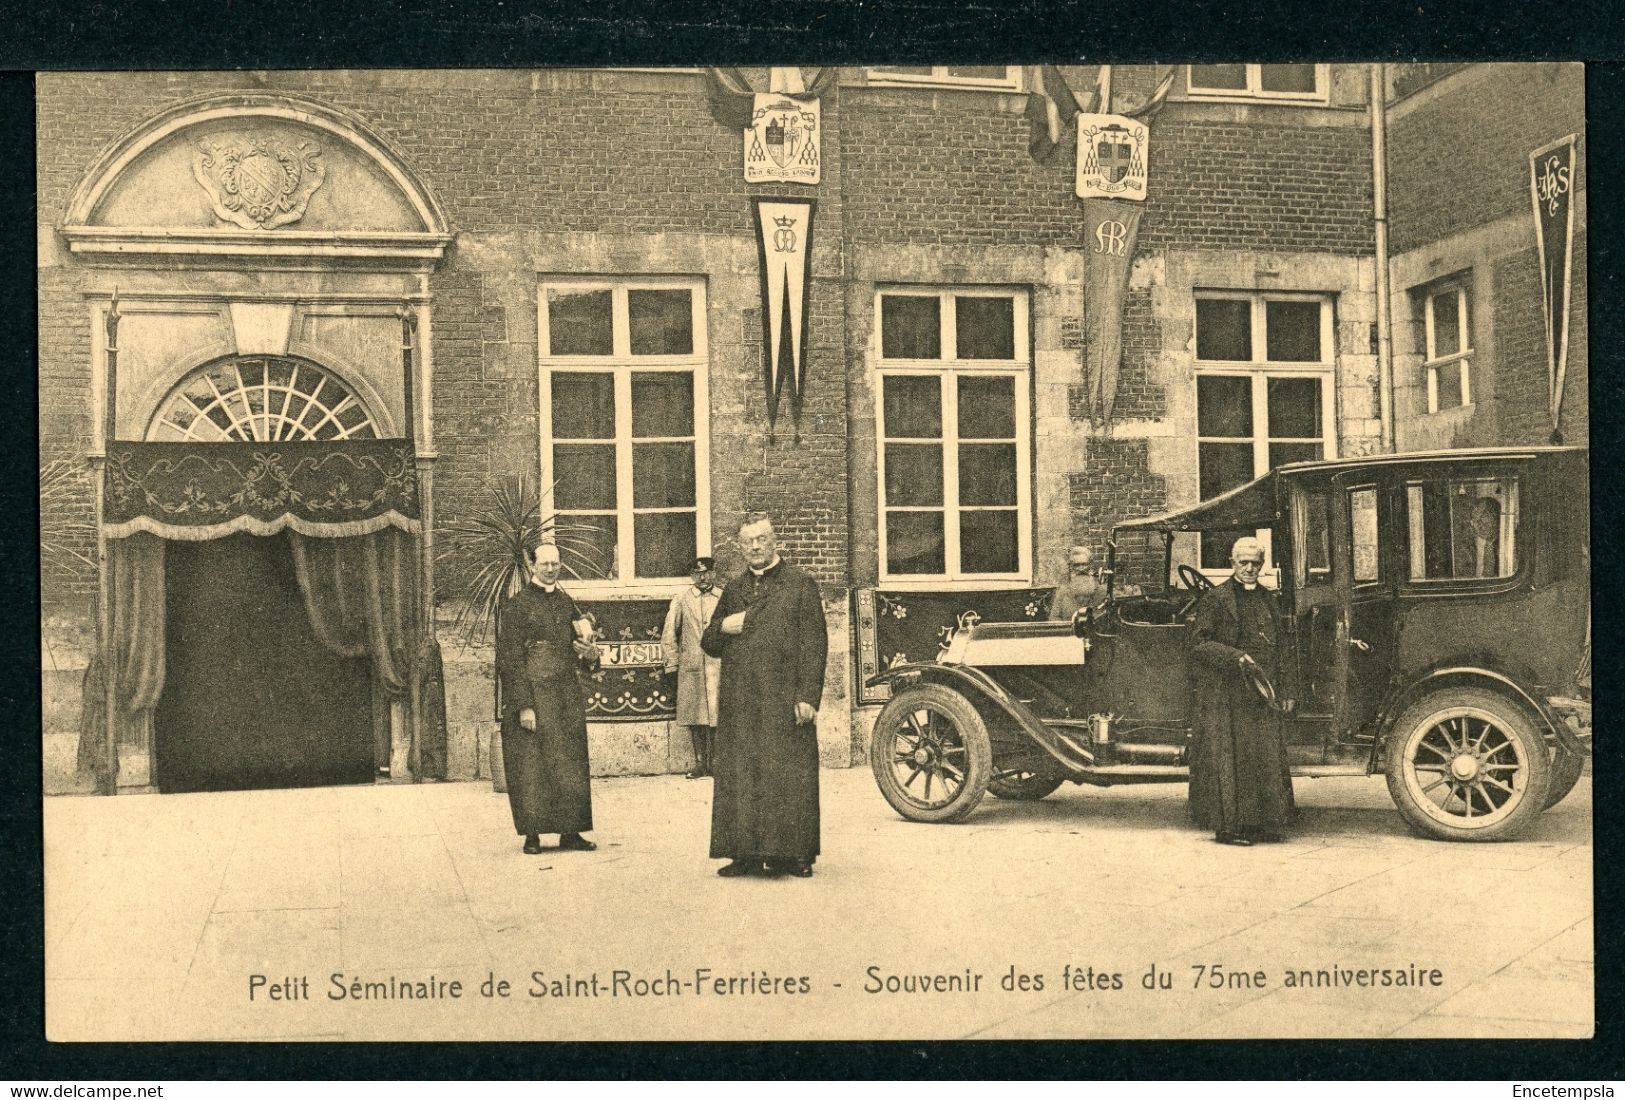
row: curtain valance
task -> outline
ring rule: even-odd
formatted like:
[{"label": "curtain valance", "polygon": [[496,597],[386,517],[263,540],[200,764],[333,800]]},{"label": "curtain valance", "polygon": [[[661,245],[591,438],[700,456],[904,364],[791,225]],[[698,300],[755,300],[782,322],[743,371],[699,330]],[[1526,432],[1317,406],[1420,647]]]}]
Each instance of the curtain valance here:
[{"label": "curtain valance", "polygon": [[370,534],[390,526],[412,534],[419,531],[420,507],[411,442],[400,438],[319,442],[190,443],[116,442],[108,447],[105,530],[115,540],[141,531],[172,539],[205,540],[243,531],[264,537],[289,529],[305,536],[328,538]]}]

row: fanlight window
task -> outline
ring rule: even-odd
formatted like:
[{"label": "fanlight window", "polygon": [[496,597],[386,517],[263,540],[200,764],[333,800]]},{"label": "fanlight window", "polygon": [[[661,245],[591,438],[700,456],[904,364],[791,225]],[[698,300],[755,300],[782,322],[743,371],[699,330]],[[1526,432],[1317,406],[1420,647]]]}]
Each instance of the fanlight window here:
[{"label": "fanlight window", "polygon": [[226,360],[200,369],[173,390],[148,434],[153,441],[240,442],[363,439],[378,438],[379,432],[369,412],[351,389],[332,374],[306,361],[273,357],[251,357]]}]

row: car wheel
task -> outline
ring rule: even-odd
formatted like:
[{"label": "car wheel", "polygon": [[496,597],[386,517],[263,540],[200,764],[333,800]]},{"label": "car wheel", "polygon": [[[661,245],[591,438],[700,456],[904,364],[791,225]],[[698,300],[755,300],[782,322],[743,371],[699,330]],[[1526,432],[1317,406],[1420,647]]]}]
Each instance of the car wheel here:
[{"label": "car wheel", "polygon": [[1545,802],[1545,808],[1551,808],[1563,800],[1574,788],[1582,775],[1586,758],[1578,754],[1572,753],[1559,744],[1553,750],[1550,782]]},{"label": "car wheel", "polygon": [[872,738],[871,765],[881,793],[898,813],[909,820],[932,823],[958,822],[968,815],[982,799],[991,778],[991,747],[986,725],[977,710],[958,693],[938,685],[926,684],[908,688],[891,699],[877,717]]},{"label": "car wheel", "polygon": [[1011,770],[995,776],[989,781],[988,792],[999,798],[1018,801],[1038,801],[1054,791],[1065,781],[1063,777],[1044,771],[1036,772],[1029,770]]},{"label": "car wheel", "polygon": [[1387,784],[1397,807],[1408,823],[1425,835],[1444,840],[1483,841],[1506,839],[1521,831],[1546,805],[1551,777],[1550,753],[1535,719],[1526,710],[1494,691],[1471,687],[1458,687],[1432,692],[1406,708],[1396,721],[1388,739]]}]

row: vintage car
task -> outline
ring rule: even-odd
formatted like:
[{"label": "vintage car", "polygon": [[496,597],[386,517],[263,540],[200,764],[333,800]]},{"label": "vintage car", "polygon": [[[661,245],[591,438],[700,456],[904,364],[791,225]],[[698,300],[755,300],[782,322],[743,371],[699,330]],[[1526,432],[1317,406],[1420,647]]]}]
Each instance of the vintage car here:
[{"label": "vintage car", "polygon": [[1180,513],[1121,523],[1108,543],[1105,602],[1079,611],[1073,622],[982,622],[955,633],[938,661],[900,664],[869,680],[892,691],[873,730],[871,764],[882,794],[903,817],[924,823],[961,821],[988,791],[1005,799],[1041,799],[1066,781],[1094,785],[1185,781],[1191,736],[1188,638],[1194,603],[1227,569],[1229,545],[1241,534],[1258,534],[1270,549],[1267,570],[1283,623],[1276,684],[1256,676],[1254,685],[1281,715],[1294,776],[1383,775],[1404,820],[1425,835],[1455,841],[1511,838],[1574,787],[1590,751],[1590,629],[1588,452],[1582,448],[1535,447],[1406,454],[1290,464]]}]

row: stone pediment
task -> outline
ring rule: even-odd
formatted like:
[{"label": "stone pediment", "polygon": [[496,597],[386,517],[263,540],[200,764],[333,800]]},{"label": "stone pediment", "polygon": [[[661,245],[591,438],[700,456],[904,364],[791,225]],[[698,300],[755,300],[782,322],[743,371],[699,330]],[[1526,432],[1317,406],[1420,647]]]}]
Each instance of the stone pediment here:
[{"label": "stone pediment", "polygon": [[391,267],[425,267],[439,258],[451,236],[439,204],[399,152],[355,117],[320,104],[281,95],[236,94],[182,103],[143,124],[104,152],[76,189],[60,229],[73,251],[84,258],[108,261],[164,257],[168,263],[235,257],[326,259]]}]

